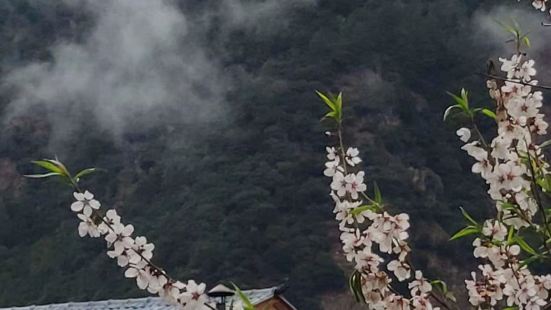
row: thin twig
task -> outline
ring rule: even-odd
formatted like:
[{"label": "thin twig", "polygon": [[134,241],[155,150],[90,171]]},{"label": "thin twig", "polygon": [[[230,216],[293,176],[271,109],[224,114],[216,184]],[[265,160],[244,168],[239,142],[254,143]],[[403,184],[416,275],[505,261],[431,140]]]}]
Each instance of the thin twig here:
[{"label": "thin twig", "polygon": [[[124,251],[131,250],[139,256],[153,269],[160,273],[166,278],[168,283],[174,283],[178,281],[171,277],[161,268],[156,265],[150,260],[145,257],[138,251],[133,248],[129,248]],[[92,215],[90,218],[93,216],[100,219],[112,232],[115,232],[114,228],[111,225],[97,210],[92,210]],[[77,182],[72,182],[73,187],[77,192],[82,193],[82,192]],[[212,308],[208,303],[204,303],[204,305],[210,308],[215,310],[215,308]],[[135,268],[137,267],[130,266],[130,268]],[[107,248],[111,248],[111,245]]]},{"label": "thin twig", "polygon": [[[527,152],[529,167],[531,175],[532,191],[537,204],[543,219],[543,224],[548,235],[551,236],[551,229],[549,225],[543,204],[538,190],[538,186],[536,181],[535,170],[533,166],[532,159],[529,147],[526,141],[524,141],[527,148]],[[545,237],[545,230],[544,232],[543,245],[547,250],[551,250],[547,243],[547,237]]]},{"label": "thin twig", "polygon": [[477,73],[477,75],[480,75],[489,78],[514,83],[532,87],[537,88],[548,90],[551,90],[551,86],[537,85],[533,85],[529,83],[520,81],[513,80],[494,75],[482,73]]},{"label": "thin twig", "polygon": [[[133,248],[127,248],[127,250],[131,250],[138,255],[151,267],[159,272],[164,276],[166,277],[168,281],[176,282],[176,280],[169,276],[164,270],[153,263],[148,259],[144,257],[141,253]],[[111,231],[115,233],[114,229],[109,222],[108,222],[101,216],[97,210],[93,210],[95,216],[99,217],[101,220]]]},{"label": "thin twig", "polygon": [[452,308],[443,300],[438,295],[431,291],[430,293],[429,291],[429,296],[433,298],[435,300],[443,307],[451,310]]}]

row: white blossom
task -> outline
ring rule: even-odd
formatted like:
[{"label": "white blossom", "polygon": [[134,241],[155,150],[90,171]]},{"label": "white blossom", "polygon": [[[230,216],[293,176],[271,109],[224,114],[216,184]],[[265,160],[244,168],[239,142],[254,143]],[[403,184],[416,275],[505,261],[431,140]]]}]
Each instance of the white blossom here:
[{"label": "white blossom", "polygon": [[518,77],[516,72],[519,70],[520,62],[522,57],[520,55],[516,54],[511,57],[511,59],[499,58],[499,61],[502,62],[501,70],[507,73],[507,79],[513,79],[514,77]]},{"label": "white blossom", "polygon": [[149,272],[149,267],[143,263],[141,264],[136,266],[132,266],[128,268],[125,272],[125,277],[130,278],[135,278],[138,288],[145,290],[149,284],[149,280],[151,276]]},{"label": "white blossom", "polygon": [[337,170],[333,176],[333,180],[331,184],[331,188],[339,197],[343,197],[346,195],[347,189],[347,183],[345,179],[345,177],[343,173]]},{"label": "white blossom", "polygon": [[332,161],[338,158],[339,158],[337,151],[335,147],[326,147],[327,157],[328,160]]},{"label": "white blossom", "polygon": [[524,62],[523,62],[521,66],[517,72],[517,77],[522,79],[526,82],[530,81],[532,76],[536,75],[536,71],[533,67],[535,63],[534,60],[528,60]]},{"label": "white blossom", "polygon": [[456,133],[460,138],[461,141],[464,142],[468,142],[471,137],[471,131],[467,128],[459,128]]},{"label": "white blossom", "polygon": [[182,304],[185,305],[185,309],[206,309],[205,302],[207,301],[207,297],[204,293],[206,286],[204,283],[198,284],[193,280],[189,280],[185,287],[185,291],[180,295],[179,299]]},{"label": "white blossom", "polygon": [[325,164],[326,168],[324,171],[324,175],[328,177],[333,177],[337,171],[343,172],[343,168],[340,165],[340,161],[339,157],[336,157],[334,160],[326,162]]},{"label": "white blossom", "polygon": [[362,161],[360,157],[359,156],[359,150],[356,148],[348,148],[346,152],[346,156],[345,157],[348,164],[353,167],[360,163]]},{"label": "white blossom", "polygon": [[141,235],[140,237],[136,237],[131,247],[132,250],[130,254],[131,254],[129,261],[134,264],[138,262],[142,259],[150,260],[153,255],[154,245],[151,243],[147,243],[147,239]]},{"label": "white blossom", "polygon": [[345,186],[346,191],[350,194],[352,199],[358,199],[358,194],[362,192],[366,191],[367,187],[366,186],[363,182],[364,182],[364,173],[365,172],[361,171],[356,174],[348,174],[345,178],[346,185]]},{"label": "white blossom", "polygon": [[90,216],[92,212],[92,209],[99,209],[101,204],[96,200],[94,199],[94,195],[88,191],[83,192],[85,193],[76,192],[73,194],[76,201],[71,206],[71,210],[75,212],[79,212],[83,211],[86,216]]},{"label": "white blossom", "polygon": [[504,240],[507,235],[508,232],[506,227],[501,222],[493,220],[487,220],[484,224],[482,229],[482,233],[486,236],[490,237],[495,240],[502,241]]},{"label": "white blossom", "polygon": [[397,260],[392,260],[387,266],[387,267],[389,271],[393,271],[395,275],[399,281],[403,281],[409,278],[411,274],[411,269],[410,267],[407,263],[401,262]]},{"label": "white blossom", "polygon": [[101,236],[100,229],[99,231],[98,227],[91,218],[83,214],[77,214],[78,218],[82,221],[79,224],[78,228],[78,232],[80,236],[80,237],[84,237],[88,235],[95,238]]},{"label": "white blossom", "polygon": [[408,288],[410,289],[411,293],[412,296],[419,295],[424,295],[428,293],[432,290],[432,286],[429,281],[423,277],[422,271],[417,270],[415,273],[415,280],[409,283]]},{"label": "white blossom", "polygon": [[108,242],[109,247],[114,248],[110,251],[108,251],[108,255],[113,258],[118,256],[122,254],[125,250],[132,247],[134,243],[134,241],[131,236],[135,228],[131,225],[124,225],[119,223],[115,225],[111,226],[111,229],[104,239]]}]

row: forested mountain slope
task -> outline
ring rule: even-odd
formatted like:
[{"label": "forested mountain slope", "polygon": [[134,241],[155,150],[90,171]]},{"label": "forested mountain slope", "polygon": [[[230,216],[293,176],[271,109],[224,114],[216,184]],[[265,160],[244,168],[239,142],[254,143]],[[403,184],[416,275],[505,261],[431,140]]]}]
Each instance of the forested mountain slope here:
[{"label": "forested mountain slope", "polygon": [[[21,175],[32,171],[30,160],[56,155],[74,169],[96,166],[107,170],[84,181],[105,205],[113,206],[143,234],[156,244],[157,262],[180,279],[191,277],[213,284],[219,280],[231,280],[245,288],[269,286],[285,281],[291,286],[286,296],[301,309],[319,310],[322,296],[344,291],[347,279],[335,252],[338,248],[327,181],[322,175],[326,139],[320,117],[324,111],[313,90],[344,90],[349,140],[362,151],[369,182],[377,181],[392,209],[407,211],[413,218],[414,259],[431,277],[454,278],[457,286],[472,264],[453,254],[469,250],[468,241],[448,243],[449,235],[462,226],[459,205],[480,218],[491,212],[482,181],[469,173],[470,167],[451,126],[442,122],[443,109],[451,102],[445,92],[464,87],[472,88],[478,105],[486,104],[484,80],[475,73],[484,71],[487,60],[506,51],[501,40],[489,39],[492,17],[516,15],[536,26],[542,17],[514,1],[483,1],[417,0],[413,1],[307,0],[302,1],[182,0],[152,5],[129,1],[86,3],[82,1],[52,2],[17,0],[0,2],[1,115],[0,164],[0,306],[143,296],[104,254],[102,241],[79,240],[76,223],[69,211],[70,189],[56,181],[41,182],[24,179]],[[534,33],[535,54],[544,55],[546,34]]]}]

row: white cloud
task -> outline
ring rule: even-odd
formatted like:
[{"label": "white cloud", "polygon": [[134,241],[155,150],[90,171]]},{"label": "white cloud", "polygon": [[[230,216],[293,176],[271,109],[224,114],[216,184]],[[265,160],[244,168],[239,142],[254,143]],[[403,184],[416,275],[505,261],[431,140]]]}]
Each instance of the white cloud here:
[{"label": "white cloud", "polygon": [[201,44],[190,33],[191,23],[179,10],[168,2],[147,0],[103,0],[99,1],[71,1],[72,5],[87,9],[94,16],[95,24],[88,37],[83,42],[61,42],[51,48],[52,60],[47,62],[35,62],[13,71],[5,77],[2,85],[17,92],[9,107],[9,117],[27,113],[35,106],[44,106],[51,121],[55,135],[67,134],[84,121],[82,114],[89,113],[85,118],[94,118],[102,128],[108,130],[118,137],[124,132],[172,119],[187,122],[211,121],[225,109],[224,98],[228,85],[220,67]]}]

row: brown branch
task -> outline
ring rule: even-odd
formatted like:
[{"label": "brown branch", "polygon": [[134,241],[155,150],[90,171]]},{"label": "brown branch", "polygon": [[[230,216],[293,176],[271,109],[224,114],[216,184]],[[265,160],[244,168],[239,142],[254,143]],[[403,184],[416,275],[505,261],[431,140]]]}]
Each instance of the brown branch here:
[{"label": "brown branch", "polygon": [[[127,249],[131,250],[138,255],[151,267],[159,272],[164,276],[166,277],[168,282],[170,283],[174,283],[178,280],[176,280],[171,277],[161,268],[156,265],[148,259],[144,257],[141,253],[132,248]],[[114,230],[108,222],[101,216],[97,210],[93,210],[95,216],[98,216],[105,225],[114,232]],[[207,303],[204,303],[204,305],[211,309],[215,310],[217,310]],[[133,267],[131,268],[135,268],[139,269],[137,267]]]},{"label": "brown branch", "polygon": [[[342,134],[343,132],[343,128],[342,124],[338,121],[337,127],[337,131],[338,141],[340,149],[340,153],[345,174],[347,174],[346,152]],[[428,294],[445,309],[452,310],[448,303],[439,296],[437,296],[433,291]],[[406,256],[407,262],[405,262],[409,265],[411,273],[415,274],[415,268],[410,260],[409,256]],[[390,291],[399,296],[403,295],[396,290],[390,283],[387,287]],[[364,191],[359,194],[372,203],[377,203],[368,196]],[[357,229],[359,224],[355,221],[354,223]],[[482,138],[483,139],[482,135],[480,134]]]},{"label": "brown branch", "polygon": [[[538,187],[535,174],[535,170],[533,166],[532,159],[529,148],[528,143],[524,141],[526,145],[527,149],[528,162],[530,171],[531,183],[531,189],[537,204],[543,220],[543,224],[548,235],[551,236],[551,229],[549,225],[543,204],[541,198],[539,194]],[[551,250],[547,244],[547,238],[544,230],[543,246],[549,251]]]},{"label": "brown branch", "polygon": [[436,301],[443,307],[447,309],[451,309],[451,307],[443,300],[438,295],[431,291],[430,293],[429,291],[429,297],[431,297]]},{"label": "brown branch", "polygon": [[[443,299],[439,296],[433,291],[431,291],[428,293],[429,297],[431,297],[436,301],[444,308],[450,310],[452,310],[452,307]],[[416,272],[416,270],[408,254],[406,257],[406,263],[410,268],[410,269],[414,276]]]},{"label": "brown branch", "polygon": [[494,75],[490,74],[481,73],[477,73],[477,75],[483,76],[487,78],[496,79],[496,80],[505,81],[509,82],[523,85],[546,90],[551,90],[551,86],[537,85],[533,85],[529,83],[509,79]]},{"label": "brown branch", "polygon": [[[131,250],[138,255],[151,267],[160,273],[167,278],[167,281],[172,282],[177,282],[173,278],[168,275],[164,270],[153,263],[148,259],[144,257],[141,253],[132,248],[128,248],[127,250]],[[97,210],[93,210],[93,214],[101,219],[101,220],[112,232],[116,232],[115,231],[111,225],[101,216]],[[135,268],[137,267],[132,267]]]}]

